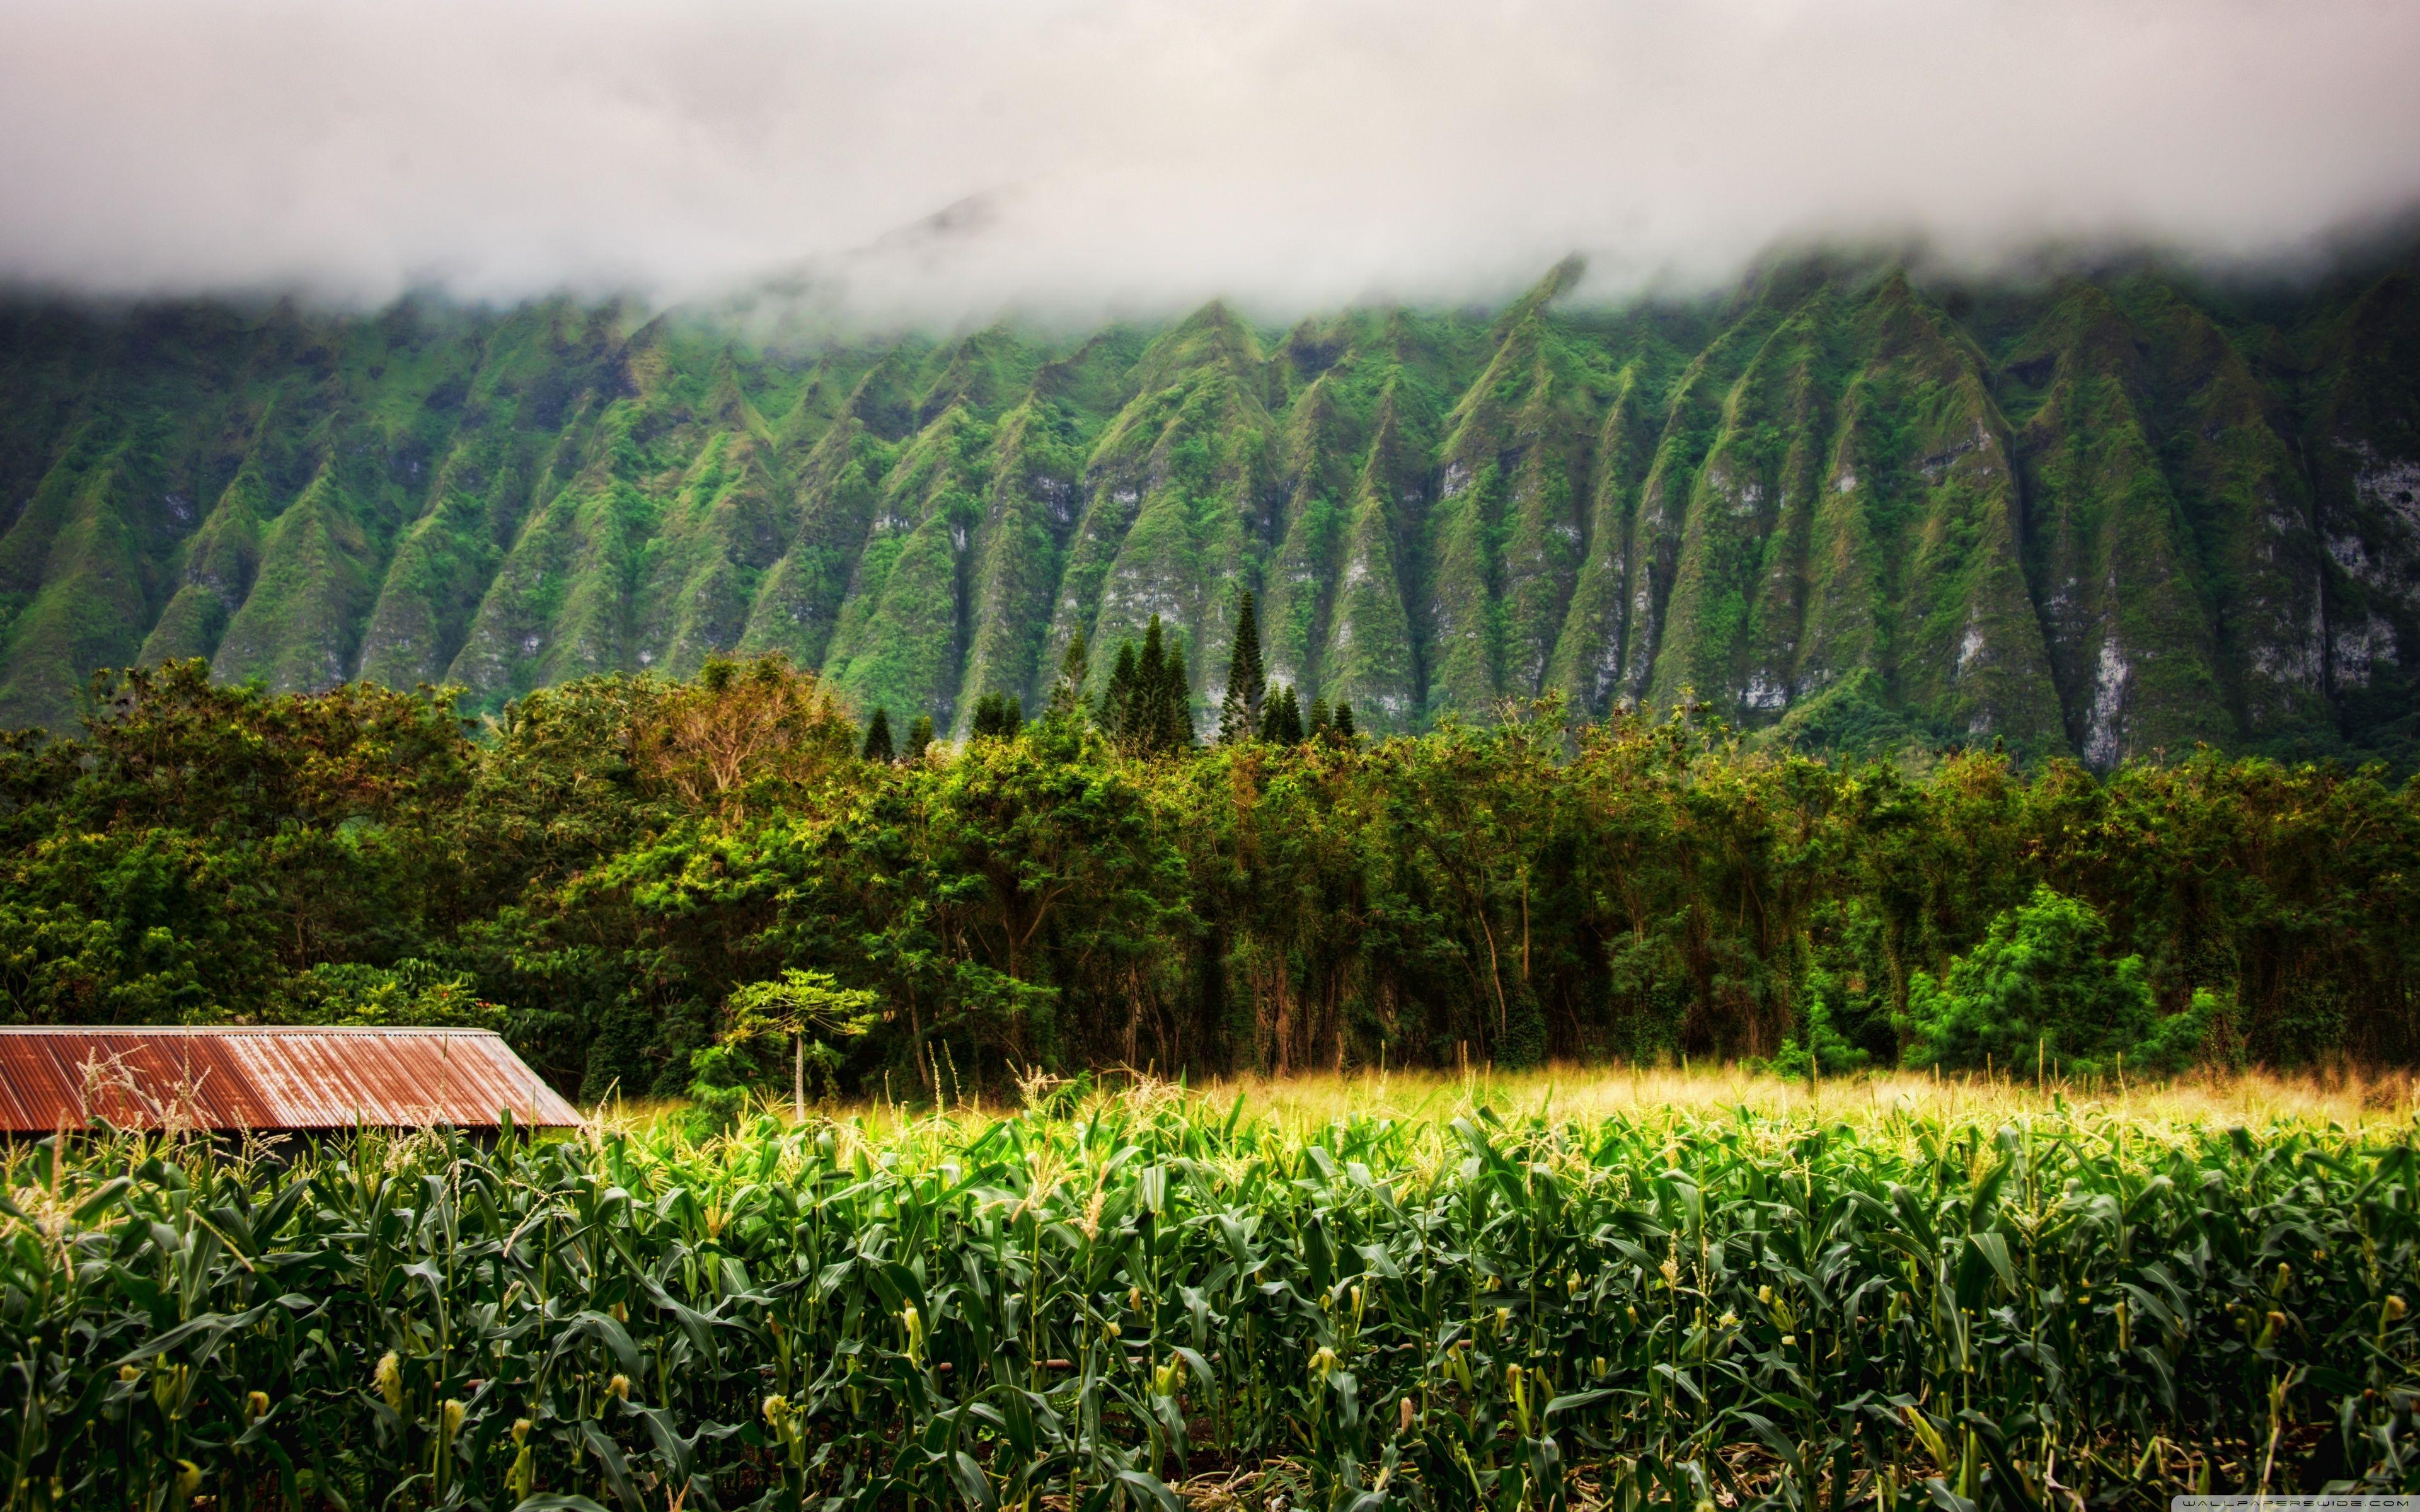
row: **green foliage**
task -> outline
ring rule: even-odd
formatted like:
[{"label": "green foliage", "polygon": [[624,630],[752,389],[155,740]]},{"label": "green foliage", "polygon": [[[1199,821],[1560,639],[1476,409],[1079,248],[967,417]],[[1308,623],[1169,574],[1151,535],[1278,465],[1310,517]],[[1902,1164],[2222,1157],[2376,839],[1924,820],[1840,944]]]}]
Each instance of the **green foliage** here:
[{"label": "green foliage", "polygon": [[2158,1013],[2141,956],[2111,957],[2105,922],[2089,904],[2040,886],[2025,903],[1996,918],[1972,952],[1952,962],[1941,980],[1919,971],[1910,983],[1905,1021],[1908,1064],[1975,1071],[1990,1065],[2014,1072],[2031,1065],[2062,1074],[2097,1074],[2115,1067],[2132,1050],[2138,1070],[2169,1072],[2196,1059],[2202,1047],[2190,1012],[2164,1019]]},{"label": "green foliage", "polygon": [[1259,738],[1270,744],[1288,747],[1301,745],[1307,737],[1299,703],[1293,685],[1284,685],[1266,700]]},{"label": "green foliage", "polygon": [[1045,714],[1046,718],[1063,725],[1088,717],[1084,689],[1090,674],[1089,644],[1085,636],[1079,631],[1072,633],[1063,656],[1060,674],[1052,685]]},{"label": "green foliage", "polygon": [[727,1127],[744,1104],[744,1094],[789,1081],[794,1098],[803,1103],[809,1066],[813,1067],[827,1097],[839,1095],[834,1073],[843,1057],[830,1041],[863,1038],[879,1021],[879,995],[870,990],[840,988],[830,973],[792,967],[772,979],[744,984],[732,992],[725,1005],[721,1032],[715,1043],[690,1053],[693,1079],[688,1093],[715,1127]]},{"label": "green foliage", "polygon": [[1102,701],[1100,721],[1122,748],[1139,756],[1162,755],[1190,750],[1194,743],[1189,681],[1182,645],[1171,643],[1159,616],[1152,616],[1138,652],[1133,642],[1123,641]]},{"label": "green foliage", "polygon": [[[895,751],[887,708],[877,708],[868,724],[860,754],[863,760],[887,763],[894,759]],[[926,743],[929,744],[929,726],[928,722]]]},{"label": "green foliage", "polygon": [[[1500,312],[1363,308],[1264,333],[1218,303],[1168,326],[1070,333],[1002,324],[940,344],[918,335],[865,347],[560,301],[474,312],[423,301],[360,316],[176,303],[112,314],[18,301],[0,310],[0,721],[70,729],[92,671],[199,656],[222,683],[258,678],[272,691],[451,683],[485,716],[536,689],[602,674],[690,676],[721,654],[782,655],[859,709],[939,710],[955,736],[985,693],[1055,708],[1060,649],[1140,640],[1158,615],[1169,657],[1229,670],[1215,720],[1222,743],[1259,733],[1271,670],[1306,703],[1350,702],[1366,733],[1404,733],[1558,692],[1587,717],[1689,700],[1781,748],[1915,759],[2001,739],[2022,755],[2073,754],[2098,769],[2209,743],[2304,757],[2372,751],[2410,769],[2420,689],[2391,648],[2420,640],[2419,563],[2397,511],[2420,453],[2420,393],[2409,378],[2420,299],[2408,247],[2292,294],[2251,299],[2143,262],[2027,284],[1936,284],[1863,256],[1817,255],[1774,264],[1734,289],[1590,309],[1562,267]],[[1185,740],[1160,708],[1152,749],[1192,739],[1189,675]]]},{"label": "green foliage", "polygon": [[976,739],[1014,739],[1024,723],[1020,702],[1013,695],[994,692],[977,700],[970,734]]},{"label": "green foliage", "polygon": [[1953,754],[1918,775],[1888,762],[1837,764],[1749,744],[1694,712],[1577,724],[1552,701],[1409,738],[1303,738],[1189,747],[1168,723],[1178,686],[1146,637],[1124,646],[1097,721],[1071,696],[1051,715],[901,762],[863,759],[858,725],[819,679],[777,658],[709,659],[692,682],[607,676],[538,691],[471,729],[445,699],[353,685],[316,696],[215,686],[194,663],[104,679],[84,738],[0,742],[0,1013],[25,1023],[494,1022],[548,1078],[590,1097],[766,1086],[783,1067],[728,1041],[733,994],[801,969],[877,996],[883,1021],[862,1037],[830,1038],[829,1086],[938,1100],[1047,1069],[1118,1062],[1207,1072],[1684,1056],[1760,1058],[1828,1075],[1910,1061],[2082,1076],[2215,1065],[2418,1060],[2420,791],[2368,773],[2215,755],[2094,774],[2073,764]]},{"label": "green foliage", "polygon": [[1839,1076],[1866,1069],[1872,1059],[1869,1052],[1841,1035],[1835,1024],[1832,1008],[1820,991],[1809,994],[1802,1034],[1786,1039],[1780,1051],[1768,1063],[1772,1072],[1787,1079],[1807,1080],[1821,1076]]},{"label": "green foliage", "polygon": [[2108,1512],[2156,1512],[2176,1496],[2318,1486],[2408,1496],[2420,1335],[2407,1301],[2420,1251],[2407,1142],[2292,1124],[2226,1131],[2046,1110],[2024,1121],[1921,1113],[1847,1120],[1657,1110],[1604,1121],[1506,1118],[1484,1103],[1431,1117],[1349,1115],[1298,1131],[1154,1088],[1126,1098],[1040,1088],[1029,1111],[893,1126],[756,1117],[703,1144],[670,1124],[543,1142],[365,1134],[260,1157],[203,1143],[81,1134],[9,1149],[0,1182],[0,1470],[32,1507],[234,1506],[839,1508],[1054,1506],[1169,1512],[1185,1479],[1307,1508],[1465,1512],[1729,1503],[1744,1509],[2032,1507],[2050,1488]]},{"label": "green foliage", "polygon": [[1260,726],[1266,687],[1255,596],[1248,590],[1239,593],[1227,684],[1222,697],[1218,740],[1228,745],[1254,737]]},{"label": "green foliage", "polygon": [[504,1030],[509,1026],[507,1009],[477,998],[473,982],[466,973],[447,973],[428,962],[407,958],[388,968],[346,962],[323,962],[281,982],[279,999],[267,1006],[266,1016],[279,1023],[370,1026],[452,1026]]}]

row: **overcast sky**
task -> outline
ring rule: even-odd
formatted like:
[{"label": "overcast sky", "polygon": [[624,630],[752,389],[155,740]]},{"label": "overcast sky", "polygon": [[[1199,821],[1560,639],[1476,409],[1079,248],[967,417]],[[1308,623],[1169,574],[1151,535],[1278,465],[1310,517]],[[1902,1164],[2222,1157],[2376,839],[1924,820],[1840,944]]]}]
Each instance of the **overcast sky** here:
[{"label": "overcast sky", "polygon": [[1378,295],[1430,300],[1497,297],[1575,249],[1588,255],[1598,292],[1724,279],[1779,240],[1910,239],[1984,263],[2057,245],[2149,242],[2226,262],[2289,259],[2420,203],[2420,5],[2409,0],[0,0],[0,278],[101,294],[289,291],[370,303],[416,286],[494,300],[564,289],[688,301],[801,273],[868,316],[964,321],[1010,306],[1072,315],[1163,308],[1224,294],[1274,315]]}]

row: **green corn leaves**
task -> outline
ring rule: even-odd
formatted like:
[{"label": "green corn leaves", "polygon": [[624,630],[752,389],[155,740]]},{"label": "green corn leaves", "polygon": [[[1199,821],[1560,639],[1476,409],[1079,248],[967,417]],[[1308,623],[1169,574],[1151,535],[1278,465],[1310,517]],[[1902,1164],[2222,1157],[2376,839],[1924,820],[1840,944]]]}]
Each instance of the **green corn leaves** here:
[{"label": "green corn leaves", "polygon": [[1321,1512],[1749,1504],[1794,1509],[2152,1507],[2180,1489],[2420,1489],[2412,1445],[2420,1350],[2407,1303],[2420,1278],[2412,1154],[2335,1130],[2211,1133],[2064,1116],[2000,1129],[1881,1114],[1857,1126],[1676,1112],[1591,1125],[1351,1118],[1295,1134],[1227,1108],[1140,1099],[896,1129],[759,1122],[700,1147],[670,1129],[483,1148],[439,1134],[329,1142],[279,1164],[121,1136],[10,1154],[0,1237],[0,1454],[8,1507],[511,1509],[933,1508],[1163,1512],[1241,1475]]}]

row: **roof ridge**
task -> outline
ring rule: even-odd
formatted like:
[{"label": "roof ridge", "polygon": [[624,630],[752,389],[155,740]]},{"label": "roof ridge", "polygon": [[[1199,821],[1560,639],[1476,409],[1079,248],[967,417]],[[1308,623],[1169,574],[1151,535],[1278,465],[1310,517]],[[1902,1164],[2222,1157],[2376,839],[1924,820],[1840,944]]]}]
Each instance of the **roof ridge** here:
[{"label": "roof ridge", "polygon": [[503,1037],[489,1030],[445,1026],[227,1025],[139,1026],[0,1026],[0,1134],[36,1134],[101,1119],[118,1126],[302,1132],[371,1126],[397,1129],[446,1124],[464,1129],[498,1128],[507,1117],[519,1127],[574,1127],[583,1121],[580,1110],[545,1083]]},{"label": "roof ridge", "polygon": [[91,1036],[103,1034],[161,1035],[281,1034],[312,1035],[431,1036],[503,1038],[499,1031],[473,1026],[395,1026],[233,1025],[216,1026],[0,1025],[0,1034]]}]

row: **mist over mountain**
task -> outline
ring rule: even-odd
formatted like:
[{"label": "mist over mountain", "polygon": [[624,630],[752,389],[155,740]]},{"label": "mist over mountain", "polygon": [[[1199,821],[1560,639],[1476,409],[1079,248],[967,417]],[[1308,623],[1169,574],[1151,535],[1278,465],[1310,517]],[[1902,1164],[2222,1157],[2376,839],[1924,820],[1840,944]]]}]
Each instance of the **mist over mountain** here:
[{"label": "mist over mountain", "polygon": [[1214,297],[1280,322],[1365,300],[1500,305],[1566,254],[1588,258],[1590,298],[1723,288],[1776,246],[1917,245],[1963,271],[2000,272],[2042,250],[2150,245],[2206,263],[2291,265],[2420,202],[2420,94],[2409,86],[2420,9],[2368,0],[1233,0],[1212,6],[1123,0],[640,3],[240,0],[202,7],[160,0],[0,1],[0,275],[45,290],[107,296],[285,295],[367,309],[416,289],[461,300],[796,298],[813,317],[874,328],[974,329],[1010,312],[1080,326],[1115,316],[1170,319]]},{"label": "mist over mountain", "polygon": [[601,5],[0,0],[0,721],[60,725],[95,667],[198,655],[221,676],[302,689],[349,678],[460,683],[477,707],[592,671],[692,671],[712,649],[775,650],[829,672],[858,705],[958,725],[984,692],[1038,696],[1073,634],[1109,649],[1159,614],[1181,631],[1202,706],[1217,700],[1237,589],[1264,594],[1275,673],[1393,731],[1559,689],[1586,713],[1695,698],[1767,737],[1839,749],[1993,741],[2108,762],[2206,740],[2293,750],[2403,750],[2420,622],[2410,213],[2420,204],[2420,9],[2351,0],[2309,3],[1434,0]]},{"label": "mist over mountain", "polygon": [[559,298],[495,311],[415,300],[364,316],[176,301],[105,316],[42,301],[0,310],[0,722],[60,725],[92,668],[201,656],[221,678],[310,689],[349,678],[461,684],[476,708],[562,679],[613,671],[692,672],[712,650],[775,651],[827,672],[858,709],[961,729],[985,692],[1039,700],[1075,633],[1107,652],[1161,616],[1184,644],[1204,728],[1221,692],[1238,589],[1260,593],[1270,675],[1388,733],[1560,689],[1583,714],[1697,700],[1766,739],[1819,749],[1900,750],[1992,742],[2106,764],[2194,745],[2410,757],[2420,608],[2420,292],[2412,254],[2293,289],[2247,293],[2142,259],[2024,283],[1944,279],[1873,258],[1786,258],[1714,295],[1599,304],[1572,264],[1491,311],[1370,303],[1274,326],[1213,301],[1178,319],[1066,332],[1003,322],[960,337],[768,344],[715,320]]}]

